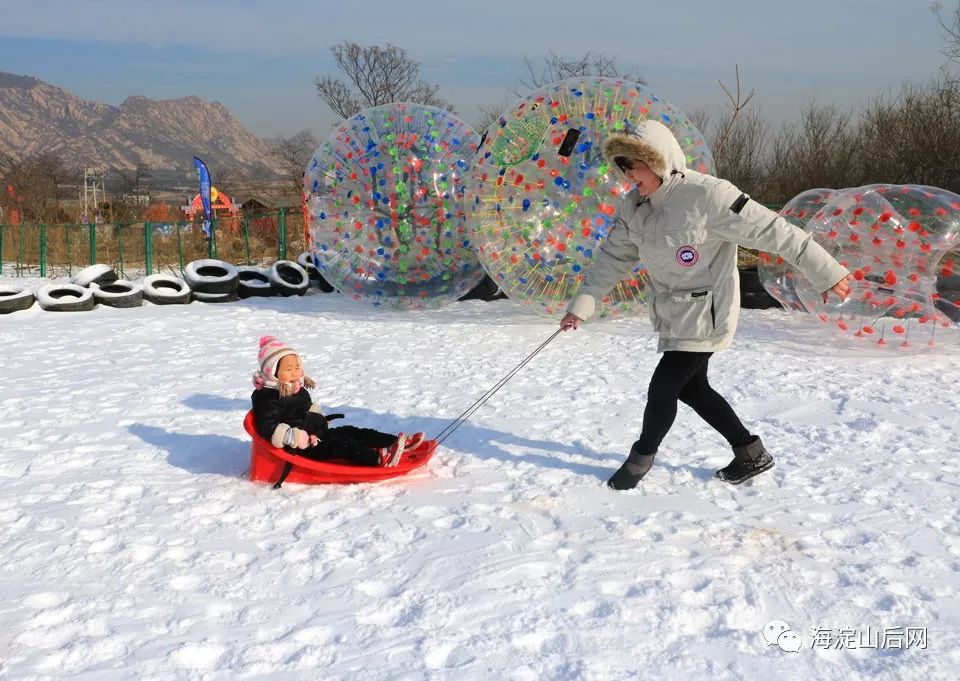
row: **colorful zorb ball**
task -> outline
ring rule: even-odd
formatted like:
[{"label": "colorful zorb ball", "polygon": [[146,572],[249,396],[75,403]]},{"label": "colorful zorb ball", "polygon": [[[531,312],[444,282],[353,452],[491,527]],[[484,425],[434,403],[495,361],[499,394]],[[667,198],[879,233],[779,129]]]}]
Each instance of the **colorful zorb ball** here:
[{"label": "colorful zorb ball", "polygon": [[[683,113],[639,84],[611,78],[571,78],[539,89],[521,100],[485,133],[484,144],[471,165],[466,200],[475,243],[483,266],[508,297],[530,304],[539,312],[549,315],[562,313],[581,285],[584,269],[591,263],[613,226],[617,200],[632,187],[620,181],[603,159],[602,144],[608,134],[631,131],[641,120],[654,119],[668,125],[686,154],[688,168],[705,173],[714,173],[713,159],[703,136]],[[644,299],[645,268],[639,263],[600,303],[600,314],[637,313]]]},{"label": "colorful zorb ball", "polygon": [[410,103],[394,103],[364,110],[344,122],[317,150],[307,168],[305,178],[314,260],[323,277],[347,297],[379,307],[418,309],[438,306],[457,299],[476,285],[484,275],[472,247],[467,230],[462,175],[481,140],[475,131],[445,109]]},{"label": "colorful zorb ball", "polygon": [[[850,295],[844,303],[831,294],[826,304],[800,273],[792,272],[793,291],[801,304],[823,322],[852,337],[880,345],[904,348],[932,346],[944,341],[956,342],[960,328],[960,277],[954,271],[960,252],[960,196],[945,190],[926,186],[877,184],[863,187],[832,191],[822,204],[812,208],[803,228],[854,274]],[[785,265],[774,257],[762,253],[760,277],[766,289],[775,297],[778,290],[771,283],[770,275],[775,271],[783,272]]]}]

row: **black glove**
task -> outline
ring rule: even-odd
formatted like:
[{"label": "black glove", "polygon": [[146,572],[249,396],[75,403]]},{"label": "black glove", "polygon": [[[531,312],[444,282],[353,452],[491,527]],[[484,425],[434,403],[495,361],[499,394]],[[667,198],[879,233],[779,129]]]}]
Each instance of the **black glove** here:
[{"label": "black glove", "polygon": [[303,429],[309,433],[322,439],[328,430],[327,419],[324,415],[316,412],[308,412],[304,418],[303,423]]}]

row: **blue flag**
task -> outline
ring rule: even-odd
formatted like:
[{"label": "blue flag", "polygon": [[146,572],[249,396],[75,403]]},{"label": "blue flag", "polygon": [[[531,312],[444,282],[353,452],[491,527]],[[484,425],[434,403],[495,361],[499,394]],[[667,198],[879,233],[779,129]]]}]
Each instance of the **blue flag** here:
[{"label": "blue flag", "polygon": [[194,163],[199,185],[199,192],[204,212],[204,217],[203,230],[207,237],[210,238],[210,229],[212,217],[211,212],[211,180],[208,170],[203,161],[194,156]]}]

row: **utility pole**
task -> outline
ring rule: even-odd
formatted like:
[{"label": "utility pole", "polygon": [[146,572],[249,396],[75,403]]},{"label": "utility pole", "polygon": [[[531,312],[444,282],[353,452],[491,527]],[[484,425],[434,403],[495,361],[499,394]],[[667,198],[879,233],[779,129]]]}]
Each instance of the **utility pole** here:
[{"label": "utility pole", "polygon": [[82,222],[99,222],[102,218],[99,212],[99,203],[106,198],[104,186],[105,169],[99,168],[91,168],[84,166],[83,184],[82,207],[83,211],[81,219]]}]

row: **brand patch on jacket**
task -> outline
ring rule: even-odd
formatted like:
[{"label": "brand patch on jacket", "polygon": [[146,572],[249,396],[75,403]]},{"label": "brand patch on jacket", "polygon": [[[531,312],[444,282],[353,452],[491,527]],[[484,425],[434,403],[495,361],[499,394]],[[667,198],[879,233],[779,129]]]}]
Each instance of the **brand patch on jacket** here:
[{"label": "brand patch on jacket", "polygon": [[699,253],[692,245],[684,245],[676,251],[676,260],[681,266],[690,267],[696,264],[699,260]]}]

